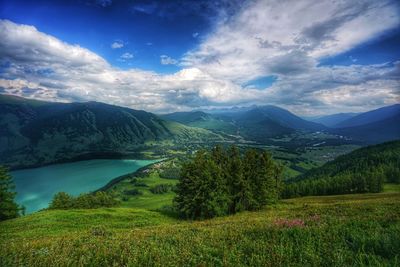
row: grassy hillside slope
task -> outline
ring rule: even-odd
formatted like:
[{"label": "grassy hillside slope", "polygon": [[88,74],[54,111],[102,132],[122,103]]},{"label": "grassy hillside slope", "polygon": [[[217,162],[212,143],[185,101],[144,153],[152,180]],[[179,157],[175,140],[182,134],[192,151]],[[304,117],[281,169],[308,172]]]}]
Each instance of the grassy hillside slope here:
[{"label": "grassy hillside slope", "polygon": [[24,217],[0,223],[0,266],[281,266],[366,266],[396,266],[400,264],[398,252],[400,248],[400,195],[398,186],[391,186],[389,192],[374,194],[349,195],[322,197],[309,197],[287,200],[264,209],[258,212],[245,212],[232,216],[197,222],[179,221],[153,211],[124,208],[64,211],[48,211],[40,212]]}]

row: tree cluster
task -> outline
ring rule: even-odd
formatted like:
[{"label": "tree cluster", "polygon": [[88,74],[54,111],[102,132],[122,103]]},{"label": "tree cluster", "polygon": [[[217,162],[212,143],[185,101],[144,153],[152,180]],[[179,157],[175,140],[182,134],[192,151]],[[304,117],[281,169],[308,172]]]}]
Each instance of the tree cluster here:
[{"label": "tree cluster", "polygon": [[1,221],[18,217],[23,209],[19,205],[15,203],[14,199],[16,195],[14,191],[14,184],[11,177],[6,168],[0,166],[0,221]]},{"label": "tree cluster", "polygon": [[60,192],[54,195],[53,199],[49,206],[49,209],[89,209],[105,207],[113,207],[117,205],[118,201],[114,199],[111,195],[102,191],[100,191],[93,194],[82,194],[76,197],[70,195],[64,192]]},{"label": "tree cluster", "polygon": [[159,184],[154,186],[149,189],[153,194],[164,194],[174,190],[174,186],[170,184]]},{"label": "tree cluster", "polygon": [[264,151],[260,152],[251,148],[242,155],[237,147],[233,146],[226,150],[220,146],[216,146],[211,152],[203,151],[199,151],[192,160],[183,164],[180,174],[180,179],[176,189],[177,195],[174,200],[175,205],[178,211],[183,217],[193,219],[208,218],[230,214],[246,210],[256,210],[267,204],[270,200],[276,200],[279,194],[281,167],[275,163],[269,153]]},{"label": "tree cluster", "polygon": [[312,195],[327,195],[357,193],[365,193],[369,192],[374,193],[382,191],[385,182],[400,183],[400,141],[395,141],[378,145],[362,148],[345,155],[339,157],[333,161],[327,163],[321,167],[310,171],[292,181],[288,182],[282,194],[283,198]]}]

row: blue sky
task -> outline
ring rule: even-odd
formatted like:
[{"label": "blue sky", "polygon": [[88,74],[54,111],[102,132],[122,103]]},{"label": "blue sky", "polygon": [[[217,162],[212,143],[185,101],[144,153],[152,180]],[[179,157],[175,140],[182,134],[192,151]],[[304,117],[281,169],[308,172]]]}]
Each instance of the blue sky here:
[{"label": "blue sky", "polygon": [[[211,20],[217,11],[212,9],[210,4],[198,5],[200,4],[191,5],[186,1],[164,1],[160,2],[142,1],[86,1],[13,1],[1,1],[0,17],[22,24],[34,25],[39,30],[72,44],[78,44],[102,56],[112,64],[121,68],[139,68],[161,72],[173,72],[177,70],[177,66],[160,64],[160,55],[167,55],[172,58],[179,58],[187,51],[193,48],[197,45],[202,34],[206,33],[211,27]],[[134,56],[134,60],[126,61],[118,60],[123,53],[129,53]],[[116,41],[124,45],[119,49],[111,49],[110,45]]]},{"label": "blue sky", "polygon": [[347,111],[358,112],[399,102],[400,56],[400,8],[398,2],[389,0],[377,1],[368,0],[340,2],[326,0],[310,6],[310,0],[288,1],[269,1],[263,0],[241,1],[115,1],[109,0],[43,1],[0,0],[0,92],[40,99],[59,101],[81,101],[94,100],[158,112],[205,108],[271,104],[281,106],[302,115],[324,114]]}]

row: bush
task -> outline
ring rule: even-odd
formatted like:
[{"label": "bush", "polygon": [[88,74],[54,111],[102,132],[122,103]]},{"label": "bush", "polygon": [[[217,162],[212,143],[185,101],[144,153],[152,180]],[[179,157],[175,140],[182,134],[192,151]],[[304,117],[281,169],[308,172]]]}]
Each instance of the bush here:
[{"label": "bush", "polygon": [[74,207],[74,198],[70,195],[64,192],[60,192],[56,194],[55,194],[51,203],[50,204],[49,209],[70,209]]},{"label": "bush", "polygon": [[124,192],[125,195],[129,195],[133,196],[138,195],[142,195],[143,193],[139,190],[135,188],[134,189],[126,190]]},{"label": "bush", "polygon": [[49,209],[89,209],[105,207],[112,207],[117,205],[119,203],[111,195],[102,191],[100,191],[93,194],[82,194],[77,197],[74,197],[64,192],[60,192],[56,194],[53,198],[52,202],[50,204]]},{"label": "bush", "polygon": [[167,168],[161,171],[160,172],[160,177],[166,179],[179,179],[180,172],[180,168],[176,167],[169,167],[171,168]]},{"label": "bush", "polygon": [[148,185],[146,183],[138,181],[135,185],[135,186],[140,187],[148,187]]},{"label": "bush", "polygon": [[172,190],[173,186],[169,184],[160,184],[155,186],[151,188],[150,187],[150,191],[154,194],[163,194],[168,192]]}]

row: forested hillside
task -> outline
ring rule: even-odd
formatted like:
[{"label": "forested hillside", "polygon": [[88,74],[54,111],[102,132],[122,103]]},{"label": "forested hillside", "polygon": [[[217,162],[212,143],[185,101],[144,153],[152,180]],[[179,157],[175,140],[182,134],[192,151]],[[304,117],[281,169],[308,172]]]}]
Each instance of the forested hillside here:
[{"label": "forested hillside", "polygon": [[384,182],[396,183],[400,183],[400,141],[393,141],[377,145],[365,147],[354,151],[348,154],[341,156],[317,169],[314,169],[288,182],[283,193],[284,197],[302,196],[311,195],[325,195],[354,193],[377,192],[382,191]]},{"label": "forested hillside", "polygon": [[59,103],[30,100],[14,96],[0,95],[0,163],[11,167],[20,166],[32,166],[46,164],[75,157],[86,154],[95,153],[123,154],[129,152],[135,152],[143,148],[146,142],[169,140],[176,143],[221,140],[220,136],[204,129],[188,127],[181,124],[168,122],[151,113],[97,102],[73,103]]}]

